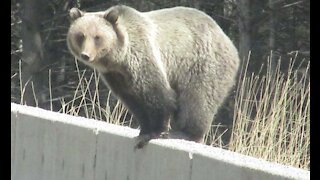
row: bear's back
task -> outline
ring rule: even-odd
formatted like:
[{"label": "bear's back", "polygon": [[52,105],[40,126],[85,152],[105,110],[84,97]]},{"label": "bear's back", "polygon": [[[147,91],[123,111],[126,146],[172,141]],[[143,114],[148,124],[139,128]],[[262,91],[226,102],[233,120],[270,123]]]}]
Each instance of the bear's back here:
[{"label": "bear's back", "polygon": [[[190,70],[190,66],[195,63],[200,64],[203,60],[213,62],[210,64],[219,64],[219,60],[224,61],[225,57],[230,61],[237,64],[239,60],[236,48],[220,27],[210,16],[199,10],[193,8],[183,7],[173,7],[175,8],[170,8],[141,13],[147,18],[150,18],[154,25],[157,33],[155,39],[160,48],[162,56],[162,59],[168,71],[169,78],[170,80],[173,74],[180,74],[184,77],[185,72]],[[225,56],[218,59],[216,57],[218,56]]]},{"label": "bear's back", "polygon": [[170,51],[177,56],[181,55],[182,56],[188,55],[188,53],[195,53],[194,50],[197,49],[209,49],[209,51],[203,51],[197,52],[203,54],[212,54],[211,50],[215,49],[218,50],[221,48],[225,49],[224,46],[230,47],[234,45],[215,21],[209,16],[203,12],[193,8],[183,7],[175,7],[173,8],[169,8],[147,12],[142,13],[146,18],[150,18],[154,25],[156,30],[156,40],[163,51],[170,53]]},{"label": "bear's back", "polygon": [[178,6],[179,7],[168,8],[157,10],[147,12],[143,12],[143,14],[152,19],[155,23],[163,25],[162,23],[166,23],[168,24],[175,23],[175,27],[176,26],[178,25],[176,23],[180,24],[184,26],[185,24],[206,23],[215,23],[213,19],[211,19],[208,15],[203,12],[193,8],[186,7],[182,7]]},{"label": "bear's back", "polygon": [[[165,40],[164,44],[165,43],[172,42],[173,47],[175,44],[179,47],[187,45],[187,44],[192,45],[194,41],[200,38],[206,38],[203,36],[207,33],[205,28],[204,30],[203,25],[208,26],[212,29],[219,28],[213,20],[208,16],[204,13],[198,10],[192,8],[182,7],[173,7],[175,8],[170,8],[152,11],[144,13],[143,14],[152,20],[152,22],[156,25],[158,40],[159,41]],[[184,47],[185,50],[190,48]],[[168,45],[163,45],[165,47]]]}]

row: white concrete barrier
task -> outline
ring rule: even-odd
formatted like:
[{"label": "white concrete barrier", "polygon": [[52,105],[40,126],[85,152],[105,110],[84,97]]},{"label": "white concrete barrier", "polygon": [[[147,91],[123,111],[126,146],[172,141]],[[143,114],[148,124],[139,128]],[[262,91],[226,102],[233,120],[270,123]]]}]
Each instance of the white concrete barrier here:
[{"label": "white concrete barrier", "polygon": [[118,126],[99,121],[57,113],[37,108],[18,105],[11,103],[11,180],[128,180],[254,180],[295,179],[299,180],[310,179],[310,171],[273,163],[221,149],[181,140],[163,139],[151,140],[147,146],[140,150],[134,150],[135,141],[138,131],[127,127]]}]

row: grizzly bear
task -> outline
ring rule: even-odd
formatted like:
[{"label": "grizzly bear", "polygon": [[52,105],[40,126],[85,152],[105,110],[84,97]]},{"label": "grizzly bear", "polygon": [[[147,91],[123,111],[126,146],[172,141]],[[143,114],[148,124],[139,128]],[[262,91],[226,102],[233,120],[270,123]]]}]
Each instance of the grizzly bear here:
[{"label": "grizzly bear", "polygon": [[152,138],[180,138],[202,143],[205,135],[209,129],[215,115],[234,84],[240,61],[237,50],[231,41],[213,19],[205,13],[193,8],[177,7],[145,12],[140,12],[130,7],[123,5],[118,5],[101,12],[84,12],[76,8],[72,8],[69,15],[72,22],[67,35],[67,42],[70,52],[80,61],[98,71],[103,81],[109,88],[123,103],[138,121],[140,126],[140,132],[136,148],[141,148]]}]

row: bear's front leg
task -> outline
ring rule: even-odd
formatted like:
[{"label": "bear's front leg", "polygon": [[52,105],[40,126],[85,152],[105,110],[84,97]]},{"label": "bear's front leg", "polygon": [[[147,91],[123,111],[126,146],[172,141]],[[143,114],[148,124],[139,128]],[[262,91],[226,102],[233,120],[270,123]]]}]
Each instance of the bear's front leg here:
[{"label": "bear's front leg", "polygon": [[169,120],[172,113],[173,109],[170,104],[172,102],[165,102],[169,100],[162,93],[158,94],[157,93],[153,94],[144,94],[143,97],[132,94],[125,93],[118,95],[121,100],[133,115],[139,122],[140,128],[140,132],[137,138],[137,143],[135,149],[143,148],[143,146],[147,144],[149,140],[157,138],[166,138],[168,134],[169,126]]},{"label": "bear's front leg", "polygon": [[137,142],[134,149],[139,149],[144,147],[151,139],[160,138],[166,138],[168,134],[169,126],[169,120],[172,113],[173,109],[169,102],[164,102],[169,99],[165,98],[167,97],[162,97],[163,94],[157,95],[154,94],[150,96],[146,94],[142,97],[136,96],[132,94],[123,94],[119,96],[121,100],[133,115],[139,122],[140,128],[140,132],[137,138]]},{"label": "bear's front leg", "polygon": [[[176,94],[171,88],[167,88],[164,83],[159,83],[162,81],[151,81],[150,79],[148,86],[144,86],[143,91],[139,92],[141,100],[140,106],[134,108],[132,104],[133,109],[132,111],[134,115],[136,114],[140,124],[141,129],[136,147],[137,148],[142,148],[149,140],[157,138],[167,138],[169,133],[169,123],[170,117],[176,109]],[[140,119],[139,117],[140,113],[142,115]],[[127,106],[130,107],[130,105]]]},{"label": "bear's front leg", "polygon": [[[137,139],[137,143],[135,148],[141,148],[150,140],[156,138],[164,138],[168,135],[169,120],[172,113],[176,109],[175,100],[175,93],[172,89],[166,88],[164,84],[159,81],[147,81],[150,83],[143,83],[135,81],[129,81],[120,74],[118,73],[107,73],[101,75],[111,90],[123,103],[133,115],[139,122],[140,128],[140,133]],[[143,79],[144,81],[148,80],[147,77]]]},{"label": "bear's front leg", "polygon": [[165,139],[169,138],[169,134],[168,130],[166,131],[164,131],[159,134],[160,133],[153,133],[143,134],[139,134],[139,136],[137,138],[137,142],[134,148],[135,149],[140,149],[144,147],[151,139],[155,139],[160,138]]}]

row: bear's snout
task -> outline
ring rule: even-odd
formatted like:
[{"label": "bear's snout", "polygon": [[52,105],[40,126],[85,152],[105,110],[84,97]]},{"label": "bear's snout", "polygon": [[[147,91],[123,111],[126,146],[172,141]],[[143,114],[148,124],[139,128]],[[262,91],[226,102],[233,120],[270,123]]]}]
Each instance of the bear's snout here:
[{"label": "bear's snout", "polygon": [[82,52],[80,56],[81,59],[85,61],[89,61],[90,57],[87,53],[83,52]]}]

